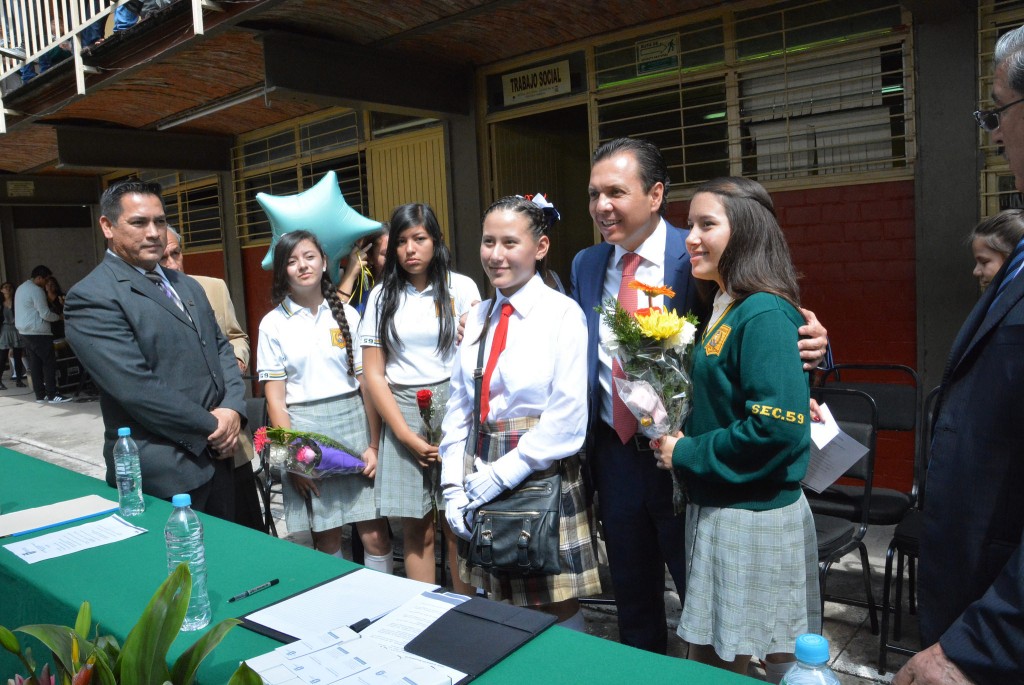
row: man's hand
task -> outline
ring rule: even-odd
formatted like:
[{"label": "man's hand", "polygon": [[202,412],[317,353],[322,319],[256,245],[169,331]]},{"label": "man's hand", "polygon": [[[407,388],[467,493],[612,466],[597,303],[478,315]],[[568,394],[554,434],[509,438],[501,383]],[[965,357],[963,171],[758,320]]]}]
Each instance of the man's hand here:
[{"label": "man's hand", "polygon": [[238,445],[238,437],[241,425],[241,419],[239,413],[232,409],[217,407],[210,412],[217,421],[217,428],[208,438],[208,444],[224,458],[232,457]]},{"label": "man's hand", "polygon": [[936,643],[912,657],[904,667],[897,673],[892,682],[893,685],[974,685],[972,681],[950,660],[945,655],[940,644]]},{"label": "man's hand", "polygon": [[[468,310],[459,317],[457,329],[457,344],[461,344],[464,336],[466,322],[468,317]],[[474,306],[480,302],[479,300],[474,300],[470,306]]]},{"label": "man's hand", "polygon": [[805,318],[806,324],[798,329],[798,333],[801,337],[798,343],[798,347],[804,370],[809,371],[819,366],[826,354],[827,342],[827,331],[819,321],[814,313],[807,309],[799,308],[801,315]]},{"label": "man's hand", "polygon": [[245,363],[240,359],[236,358],[236,362],[239,368],[240,374],[244,376],[246,372],[247,367]]}]

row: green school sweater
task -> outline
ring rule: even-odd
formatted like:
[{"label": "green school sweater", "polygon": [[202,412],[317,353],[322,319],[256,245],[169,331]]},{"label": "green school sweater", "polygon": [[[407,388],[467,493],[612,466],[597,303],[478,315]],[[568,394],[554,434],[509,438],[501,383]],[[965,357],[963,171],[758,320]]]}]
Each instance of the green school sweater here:
[{"label": "green school sweater", "polygon": [[809,457],[810,430],[808,377],[799,358],[797,328],[805,323],[799,312],[782,298],[768,293],[758,293],[732,305],[719,322],[711,322],[706,334],[695,344],[693,371],[693,410],[684,427],[684,437],[675,444],[672,463],[679,470],[693,503],[707,506],[737,508],[760,511],[784,507],[798,500]]}]

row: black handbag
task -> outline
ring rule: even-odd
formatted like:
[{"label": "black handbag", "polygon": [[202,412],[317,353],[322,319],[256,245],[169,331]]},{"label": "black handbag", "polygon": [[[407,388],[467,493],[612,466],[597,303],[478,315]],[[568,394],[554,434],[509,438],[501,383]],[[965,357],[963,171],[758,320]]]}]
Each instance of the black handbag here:
[{"label": "black handbag", "polygon": [[[476,509],[470,541],[460,540],[460,554],[471,567],[479,567],[488,571],[523,576],[556,575],[561,573],[559,534],[561,495],[561,460],[542,472],[535,472],[514,488],[503,492],[496,498]],[[481,399],[485,341],[494,305],[492,301],[480,339],[477,367],[474,372],[475,400],[472,429],[466,450],[464,472],[472,470],[479,436]]]}]

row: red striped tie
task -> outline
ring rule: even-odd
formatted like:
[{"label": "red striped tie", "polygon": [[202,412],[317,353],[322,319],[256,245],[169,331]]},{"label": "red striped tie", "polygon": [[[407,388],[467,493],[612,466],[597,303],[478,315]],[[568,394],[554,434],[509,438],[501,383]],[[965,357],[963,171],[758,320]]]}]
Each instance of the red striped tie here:
[{"label": "red striped tie", "polygon": [[[613,428],[624,445],[636,434],[638,427],[637,420],[620,398],[615,386],[615,378],[626,379],[617,359],[614,358],[612,368],[613,376],[611,392],[612,398]],[[636,278],[636,272],[641,260],[638,254],[630,252],[622,256],[623,268],[618,297],[618,303],[627,312],[631,314],[637,310],[637,290],[627,286]]]}]

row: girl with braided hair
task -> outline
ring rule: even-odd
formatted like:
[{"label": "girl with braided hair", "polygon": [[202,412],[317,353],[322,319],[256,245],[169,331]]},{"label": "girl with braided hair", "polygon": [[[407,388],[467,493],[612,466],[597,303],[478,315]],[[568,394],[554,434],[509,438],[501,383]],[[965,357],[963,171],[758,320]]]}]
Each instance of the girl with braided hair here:
[{"label": "girl with braided hair", "polygon": [[365,409],[359,392],[362,375],[362,350],[353,344],[352,331],[360,323],[356,310],[340,301],[326,271],[328,258],[316,237],[308,231],[294,231],[283,236],[274,248],[272,299],[277,306],[260,322],[257,355],[258,379],[263,382],[270,425],[323,434],[362,450],[361,459],[367,464],[362,475],[343,475],[314,480],[291,472],[282,477],[286,521],[290,532],[310,527],[315,549],[341,557],[342,526],[354,522],[366,551],[365,566],[389,573],[393,570],[386,520],[380,518],[375,489],[380,422],[376,413]]}]

